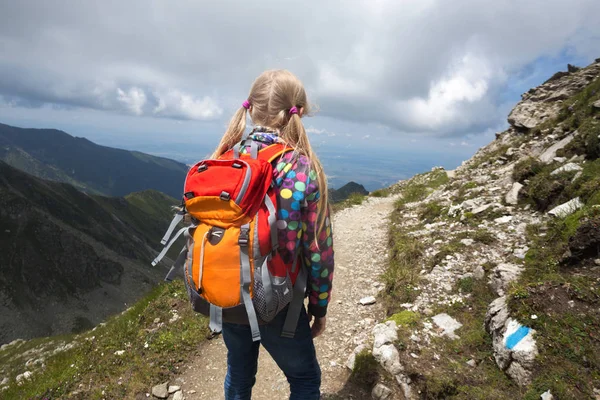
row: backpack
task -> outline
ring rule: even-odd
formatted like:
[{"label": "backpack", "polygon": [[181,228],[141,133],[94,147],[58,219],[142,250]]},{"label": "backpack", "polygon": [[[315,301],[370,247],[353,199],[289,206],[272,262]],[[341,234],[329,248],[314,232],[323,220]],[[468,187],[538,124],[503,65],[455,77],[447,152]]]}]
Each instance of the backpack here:
[{"label": "backpack", "polygon": [[[183,267],[185,284],[194,310],[210,317],[210,329],[215,333],[219,333],[223,322],[246,323],[250,325],[253,341],[260,340],[259,323],[269,323],[282,309],[290,305],[281,336],[293,338],[304,299],[308,275],[303,266],[299,245],[292,265],[286,265],[278,252],[277,202],[272,162],[292,149],[282,144],[272,144],[259,151],[257,143],[250,139],[244,139],[240,144],[217,159],[206,159],[199,162],[190,169],[185,180],[182,208],[175,216],[161,242],[166,245],[153,262],[153,267],[161,260],[179,236],[184,235],[186,242],[165,280],[172,281],[178,268]],[[172,234],[187,213],[191,216],[192,224]],[[240,155],[240,149],[250,146],[249,154]]]}]

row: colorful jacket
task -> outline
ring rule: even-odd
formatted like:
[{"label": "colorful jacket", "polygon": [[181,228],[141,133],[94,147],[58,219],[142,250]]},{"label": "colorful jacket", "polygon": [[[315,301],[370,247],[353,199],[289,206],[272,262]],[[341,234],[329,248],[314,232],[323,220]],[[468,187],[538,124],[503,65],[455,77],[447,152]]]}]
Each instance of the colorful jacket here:
[{"label": "colorful jacket", "polygon": [[[317,225],[319,218],[317,214],[317,202],[320,196],[316,174],[311,168],[307,157],[293,152],[288,152],[275,162],[273,173],[278,193],[278,218],[277,222],[279,237],[279,251],[281,256],[286,263],[291,264],[297,251],[298,246],[301,246],[305,266],[309,267],[309,281],[307,290],[309,299],[308,310],[314,317],[322,317],[326,315],[327,309],[331,294],[334,266],[333,240],[330,216],[328,208],[323,211],[327,213],[325,224],[318,238],[315,240]],[[261,127],[257,127],[251,132],[250,137],[259,144],[259,149],[280,141],[276,133]]]}]

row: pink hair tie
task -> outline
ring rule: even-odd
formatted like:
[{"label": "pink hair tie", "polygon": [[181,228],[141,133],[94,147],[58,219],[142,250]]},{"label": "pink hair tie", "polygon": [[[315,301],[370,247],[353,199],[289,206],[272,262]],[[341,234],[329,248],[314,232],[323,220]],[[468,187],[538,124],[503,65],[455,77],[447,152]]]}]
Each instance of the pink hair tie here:
[{"label": "pink hair tie", "polygon": [[245,100],[242,104],[243,107],[248,110],[250,107],[250,102],[247,100]]},{"label": "pink hair tie", "polygon": [[293,107],[289,110],[289,114],[291,115],[296,114],[298,114],[298,110],[297,107],[293,106],[295,107]]}]

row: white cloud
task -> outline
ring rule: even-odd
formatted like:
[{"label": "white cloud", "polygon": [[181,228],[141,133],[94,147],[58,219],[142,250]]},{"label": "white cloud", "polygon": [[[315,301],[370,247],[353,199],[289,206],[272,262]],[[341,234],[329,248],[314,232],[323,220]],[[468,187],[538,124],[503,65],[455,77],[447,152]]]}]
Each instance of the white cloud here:
[{"label": "white cloud", "polygon": [[[389,127],[391,133],[418,132],[439,136],[481,131],[505,122],[507,100],[501,96],[509,76],[542,57],[570,56],[588,61],[600,55],[599,0],[502,0],[434,0],[407,2],[384,0],[348,0],[346,8],[330,2],[301,5],[287,1],[264,0],[259,8],[250,2],[227,0],[215,2],[148,0],[91,3],[87,2],[22,0],[2,3],[0,14],[0,95],[19,106],[36,107],[45,104],[121,112],[141,116],[223,122],[245,97],[253,79],[266,68],[289,68],[305,82],[310,99],[319,104],[322,116],[363,123],[377,123]],[[248,26],[248,21],[269,21]],[[294,9],[294,19],[289,19],[290,7]]]},{"label": "white cloud", "polygon": [[142,89],[136,87],[132,87],[126,92],[120,88],[117,88],[117,100],[125,106],[127,110],[128,110],[135,115],[141,115],[143,112],[143,108],[147,101],[146,95]]}]

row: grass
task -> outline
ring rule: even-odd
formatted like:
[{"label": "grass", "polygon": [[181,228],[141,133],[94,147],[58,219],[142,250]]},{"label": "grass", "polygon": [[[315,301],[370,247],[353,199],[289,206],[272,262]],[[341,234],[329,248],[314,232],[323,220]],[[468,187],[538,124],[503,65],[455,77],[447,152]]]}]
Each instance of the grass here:
[{"label": "grass", "polygon": [[335,212],[354,206],[362,204],[367,197],[367,196],[360,193],[351,193],[347,199],[340,202],[332,203],[331,207],[334,213]]},{"label": "grass", "polygon": [[[600,323],[600,315],[595,311],[600,305],[600,286],[597,279],[583,269],[563,263],[563,256],[568,247],[569,238],[575,233],[581,221],[589,215],[590,210],[584,209],[564,219],[552,220],[547,226],[533,225],[528,227],[527,234],[531,249],[525,259],[525,270],[518,282],[512,285],[509,292],[509,307],[513,315],[517,316],[519,320],[537,331],[536,338],[540,354],[536,361],[532,384],[523,399],[538,399],[541,393],[550,389],[557,398],[568,399],[593,398],[593,390],[600,378],[600,338],[597,334]],[[535,314],[537,319],[530,318]]]},{"label": "grass", "polygon": [[449,182],[449,180],[446,171],[439,169],[437,169],[430,172],[416,175],[412,178],[401,185],[399,190],[402,196],[396,203],[396,208],[408,203],[411,203],[423,200],[434,190]]},{"label": "grass", "polygon": [[459,239],[455,238],[448,243],[442,246],[438,252],[432,257],[429,264],[432,269],[434,267],[443,261],[448,256],[460,252],[465,246]]},{"label": "grass", "polygon": [[363,386],[370,386],[374,384],[379,377],[379,364],[371,353],[366,349],[356,355],[354,367],[351,374],[350,380],[354,383]]},{"label": "grass", "polygon": [[[183,282],[177,281],[169,285],[163,284],[156,288],[146,297],[124,313],[108,320],[106,324],[80,335],[31,340],[20,345],[0,351],[0,368],[8,372],[11,382],[10,388],[2,393],[2,399],[54,398],[77,398],[96,399],[107,398],[134,399],[138,394],[149,392],[152,386],[167,380],[175,374],[180,366],[193,354],[208,332],[206,319],[193,312],[190,308]],[[74,348],[52,355],[45,355],[45,368],[34,372],[32,379],[19,386],[14,383],[15,376],[25,371],[24,363],[28,358],[17,357],[28,349],[43,347],[47,349],[55,348],[59,343],[73,343]],[[167,322],[176,314],[181,317],[172,323]],[[114,352],[124,350],[123,356]],[[164,325],[154,322],[158,318]]]},{"label": "grass", "polygon": [[388,197],[391,193],[391,189],[389,188],[382,188],[384,189],[379,189],[374,191],[370,193],[370,196],[375,197],[381,198],[382,197]]},{"label": "grass", "polygon": [[447,213],[447,208],[441,205],[440,202],[433,201],[427,203],[420,207],[418,212],[420,220],[425,223],[431,223],[437,218]]}]

